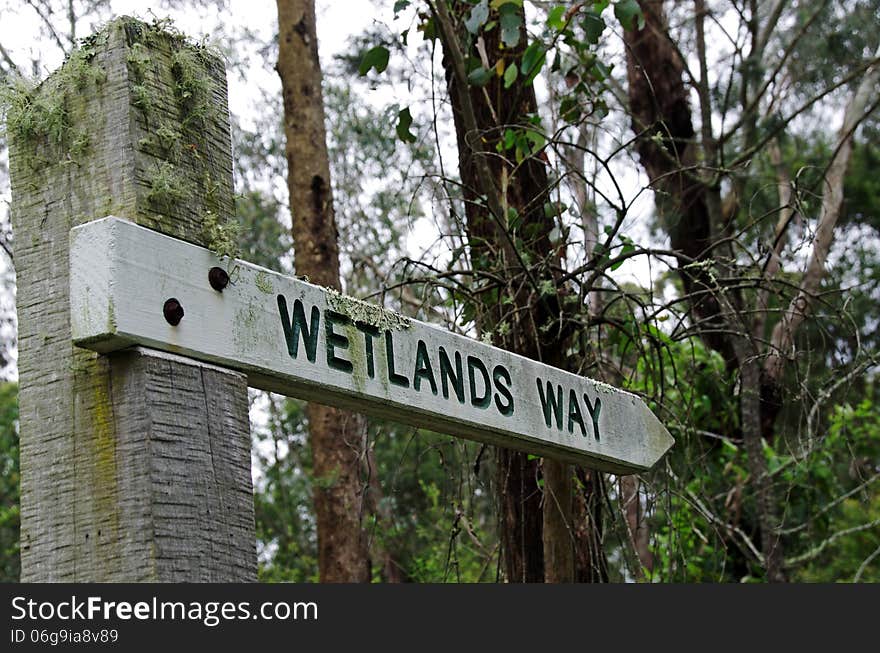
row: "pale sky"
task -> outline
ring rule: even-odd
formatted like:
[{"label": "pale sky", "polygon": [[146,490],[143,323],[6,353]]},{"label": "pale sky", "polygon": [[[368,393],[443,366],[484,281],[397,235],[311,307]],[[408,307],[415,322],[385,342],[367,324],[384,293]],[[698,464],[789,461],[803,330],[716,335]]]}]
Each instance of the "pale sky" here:
[{"label": "pale sky", "polygon": [[[111,0],[111,13],[106,17],[125,14],[133,15],[149,20],[155,17],[171,17],[178,29],[196,39],[216,32],[219,25],[225,32],[234,34],[246,28],[267,43],[276,33],[277,16],[274,2],[270,0],[228,0],[226,9],[170,11],[160,9],[159,5],[129,0]],[[377,21],[398,32],[408,26],[406,18],[395,23],[389,1],[382,12],[369,0],[349,0],[343,1],[317,0],[317,23],[321,58],[325,63],[336,53],[345,50],[350,39]],[[61,65],[62,55],[59,49],[39,39],[40,20],[30,6],[22,2],[15,8],[3,11],[0,17],[0,41],[21,66],[26,67],[32,59],[38,57],[42,60],[45,74]],[[230,109],[247,124],[247,115],[253,114],[257,88],[280,94],[280,82],[270,62],[265,62],[252,47],[250,52],[239,52],[249,60],[248,72],[242,77],[229,74]],[[645,216],[652,211],[651,193],[637,194],[645,182],[637,166],[621,161],[614,172],[636,200],[629,214],[623,232],[641,242],[648,242],[644,232]],[[428,217],[412,223],[407,239],[407,247],[415,258],[436,241],[436,228]],[[364,90],[363,100],[383,105],[398,100],[402,106],[412,103],[414,115],[418,121],[419,101],[407,96],[407,90],[383,85],[377,90]],[[651,272],[645,259],[638,257],[626,262],[614,275],[620,281],[639,281],[649,283]],[[419,34],[412,28],[409,41],[412,58],[424,57],[424,49],[419,53]],[[455,159],[454,143],[443,144],[447,165]],[[0,188],[0,203],[9,205],[9,188]],[[81,25],[79,37],[93,31],[89,25]],[[8,267],[6,261],[1,261],[0,270]]]}]

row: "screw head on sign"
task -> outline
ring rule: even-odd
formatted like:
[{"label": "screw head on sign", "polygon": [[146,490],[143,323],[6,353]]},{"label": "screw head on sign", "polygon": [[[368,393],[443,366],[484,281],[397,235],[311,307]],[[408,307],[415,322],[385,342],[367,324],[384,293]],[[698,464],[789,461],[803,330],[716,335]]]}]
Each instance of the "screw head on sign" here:
[{"label": "screw head on sign", "polygon": [[228,273],[220,267],[212,267],[209,271],[208,277],[209,283],[213,289],[219,292],[223,290],[228,284],[230,279]]},{"label": "screw head on sign", "polygon": [[164,303],[163,310],[163,315],[168,323],[173,326],[178,326],[184,315],[184,311],[182,306],[176,298],[170,298]]}]

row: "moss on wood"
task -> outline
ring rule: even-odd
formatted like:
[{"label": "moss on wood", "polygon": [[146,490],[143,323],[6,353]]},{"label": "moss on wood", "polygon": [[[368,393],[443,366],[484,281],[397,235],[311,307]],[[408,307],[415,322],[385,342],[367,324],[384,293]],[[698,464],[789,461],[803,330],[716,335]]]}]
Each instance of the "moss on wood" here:
[{"label": "moss on wood", "polygon": [[350,297],[330,288],[324,288],[327,304],[330,308],[351,318],[354,322],[358,322],[375,327],[382,331],[402,330],[410,328],[411,324],[410,318],[380,306]]}]

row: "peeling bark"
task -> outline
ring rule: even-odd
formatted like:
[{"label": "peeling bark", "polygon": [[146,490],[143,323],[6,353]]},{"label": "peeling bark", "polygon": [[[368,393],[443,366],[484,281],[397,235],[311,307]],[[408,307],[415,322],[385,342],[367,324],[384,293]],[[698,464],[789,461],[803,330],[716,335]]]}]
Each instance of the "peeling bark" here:
[{"label": "peeling bark", "polygon": [[[468,85],[464,73],[464,56],[481,56],[475,45],[465,54],[459,45],[468,41],[460,21],[472,5],[456,1],[449,10],[443,3],[431,3],[440,31],[444,50],[443,63],[452,107],[459,152],[459,166],[466,202],[466,231],[475,267],[501,274],[508,282],[499,292],[513,299],[514,310],[499,304],[485,308],[477,321],[481,332],[491,332],[505,320],[511,328],[500,344],[508,350],[559,367],[569,333],[557,324],[551,329],[541,330],[559,319],[559,298],[546,298],[534,287],[536,278],[553,278],[548,266],[559,257],[548,237],[554,225],[544,215],[544,204],[548,196],[548,175],[543,161],[536,157],[526,158],[519,167],[496,153],[496,144],[501,140],[505,127],[522,128],[538,107],[533,86],[517,82],[505,90],[502,79],[495,76],[482,88]],[[543,502],[538,461],[518,452],[498,448],[496,455],[502,554],[507,579],[512,582],[543,582],[549,553],[553,569],[545,580],[572,581],[575,563],[570,510],[574,480],[559,463],[545,461]],[[499,48],[500,29],[482,33],[483,51],[493,59],[503,55],[507,64],[520,58],[528,41],[523,22],[519,43],[515,48]],[[533,263],[525,267],[506,230],[506,208],[514,208],[521,218],[520,235]]]}]

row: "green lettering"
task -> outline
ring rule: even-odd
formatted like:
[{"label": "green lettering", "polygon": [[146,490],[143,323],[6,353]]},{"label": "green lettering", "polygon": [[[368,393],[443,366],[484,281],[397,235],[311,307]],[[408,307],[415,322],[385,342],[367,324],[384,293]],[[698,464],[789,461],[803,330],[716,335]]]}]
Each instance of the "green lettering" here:
[{"label": "green lettering", "polygon": [[586,430],[578,400],[574,390],[570,390],[569,399],[568,424],[567,425],[569,433],[573,433],[574,422],[580,426],[582,436],[586,437]]},{"label": "green lettering", "polygon": [[437,395],[437,385],[434,377],[431,363],[425,343],[420,339],[417,344],[417,351],[414,375],[413,376],[413,387],[416,391],[420,391],[421,382],[424,377],[430,382],[432,394]]},{"label": "green lettering", "polygon": [[292,325],[285,297],[279,293],[277,300],[285,338],[290,357],[296,359],[298,355],[299,338],[301,333],[306,350],[307,359],[314,364],[316,358],[320,313],[316,305],[311,307],[311,326],[307,325],[304,309],[301,300],[296,299],[294,305]]},{"label": "green lettering", "polygon": [[[469,355],[467,359],[468,374],[470,386],[470,395],[471,403],[474,407],[486,409],[490,404],[491,400],[491,386],[489,373],[485,365],[480,359]],[[484,396],[480,397],[477,396],[475,374],[475,372],[478,368],[483,379]]]},{"label": "green lettering", "polygon": [[[510,387],[512,381],[510,373],[503,365],[496,365],[493,371],[493,378],[495,385],[496,391],[494,399],[496,407],[503,416],[509,416],[513,414],[514,410],[514,402]],[[506,401],[502,401],[502,397],[498,397],[500,393]]]},{"label": "green lettering", "polygon": [[326,350],[327,363],[330,368],[349,373],[353,372],[353,364],[349,360],[336,356],[336,349],[348,349],[349,345],[349,341],[347,337],[334,331],[334,327],[336,324],[343,326],[351,322],[350,318],[343,314],[330,310],[325,311],[325,328]]},{"label": "green lettering", "polygon": [[601,399],[597,396],[594,405],[590,400],[588,396],[584,392],[583,397],[584,399],[592,420],[593,431],[596,442],[600,440],[599,424],[599,417],[601,410]]},{"label": "green lettering", "polygon": [[380,332],[378,328],[361,322],[356,322],[355,327],[364,334],[364,340],[366,356],[367,373],[370,379],[375,378],[374,352],[373,347],[373,338],[379,336]]},{"label": "green lettering", "polygon": [[400,374],[396,373],[394,365],[394,360],[393,339],[391,331],[385,331],[385,344],[387,364],[388,378],[391,383],[405,388],[409,388],[409,381],[407,377]]},{"label": "green lettering", "polygon": [[459,403],[465,403],[464,380],[461,355],[458,351],[454,351],[455,367],[454,371],[446,350],[441,345],[439,352],[441,384],[443,397],[449,399],[449,386],[448,382],[451,377],[452,382],[452,386]]},{"label": "green lettering", "polygon": [[546,424],[548,428],[552,428],[551,417],[555,415],[557,429],[562,430],[562,389],[561,385],[557,386],[557,392],[554,396],[552,385],[550,381],[546,381],[546,396],[540,377],[536,380],[540,401],[542,406]]}]

